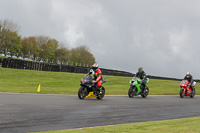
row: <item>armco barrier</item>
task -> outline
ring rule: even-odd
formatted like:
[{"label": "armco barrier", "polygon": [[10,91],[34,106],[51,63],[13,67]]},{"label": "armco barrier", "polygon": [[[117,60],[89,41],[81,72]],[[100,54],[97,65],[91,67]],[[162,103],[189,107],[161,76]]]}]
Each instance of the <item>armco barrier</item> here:
[{"label": "armco barrier", "polygon": [[173,78],[165,77],[161,77],[157,76],[147,75],[148,78],[153,79],[158,79],[171,80],[181,81],[182,79]]},{"label": "armco barrier", "polygon": [[0,58],[0,67],[2,67],[3,58]]},{"label": "armco barrier", "polygon": [[[90,68],[90,67],[75,66],[63,65],[53,64],[49,63],[37,62],[30,61],[18,59],[8,58],[0,58],[0,64],[2,61],[2,67],[7,68],[21,69],[28,70],[48,71],[60,72],[64,72],[81,73],[85,73],[89,72]],[[103,74],[105,75],[122,76],[133,76],[134,74],[128,72],[122,71],[113,70],[101,68]]]},{"label": "armco barrier", "polygon": [[[90,67],[75,66],[63,65],[53,64],[49,63],[37,62],[30,61],[18,59],[8,58],[0,58],[0,66],[7,68],[21,69],[30,70],[47,71],[61,72],[65,72],[80,73],[85,73],[89,72],[90,68]],[[135,74],[128,72],[115,70],[109,69],[101,68],[103,75],[123,76],[129,77],[133,77]],[[161,77],[157,76],[147,75],[150,79],[155,79],[172,80],[181,81],[182,79],[171,78],[167,77]],[[200,80],[195,80],[196,82],[200,82]]]}]

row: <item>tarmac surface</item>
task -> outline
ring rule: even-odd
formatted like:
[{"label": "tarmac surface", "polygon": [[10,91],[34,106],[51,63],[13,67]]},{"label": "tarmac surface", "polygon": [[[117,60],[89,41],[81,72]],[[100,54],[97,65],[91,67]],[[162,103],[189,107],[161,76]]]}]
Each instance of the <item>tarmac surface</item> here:
[{"label": "tarmac surface", "polygon": [[182,99],[178,95],[172,96],[173,95],[165,96],[160,95],[158,96],[151,95],[146,98],[143,98],[139,96],[132,98],[127,97],[129,96],[105,96],[103,100],[98,100],[94,98],[91,99],[79,100],[77,95],[53,95],[31,94],[22,94],[4,93],[0,93],[0,133],[15,133],[32,132],[54,130],[58,130],[67,129],[88,127],[108,125],[127,123],[142,122],[148,121],[163,120],[184,118],[191,117],[200,116],[200,96],[196,96],[193,98],[186,97]]}]

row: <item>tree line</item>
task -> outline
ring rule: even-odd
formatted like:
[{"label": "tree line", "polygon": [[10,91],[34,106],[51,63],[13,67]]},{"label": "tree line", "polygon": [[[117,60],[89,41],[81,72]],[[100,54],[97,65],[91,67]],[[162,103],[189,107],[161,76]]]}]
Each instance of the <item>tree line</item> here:
[{"label": "tree line", "polygon": [[41,61],[51,63],[60,64],[58,63],[66,64],[83,65],[81,66],[89,65],[93,64],[95,62],[95,58],[91,52],[89,51],[88,47],[84,45],[71,49],[69,49],[65,47],[55,39],[50,38],[46,36],[37,36],[21,37],[18,32],[18,26],[13,21],[9,20],[0,20],[0,54],[7,56],[13,57],[14,56],[18,58],[29,59],[36,61]]}]

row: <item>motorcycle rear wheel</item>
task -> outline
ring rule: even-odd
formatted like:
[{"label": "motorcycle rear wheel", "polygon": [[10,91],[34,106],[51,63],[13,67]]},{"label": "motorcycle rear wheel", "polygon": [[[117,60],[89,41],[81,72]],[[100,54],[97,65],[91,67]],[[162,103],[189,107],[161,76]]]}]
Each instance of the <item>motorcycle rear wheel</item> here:
[{"label": "motorcycle rear wheel", "polygon": [[79,99],[83,100],[83,98],[84,100],[87,95],[87,88],[82,86],[79,88],[78,95]]},{"label": "motorcycle rear wheel", "polygon": [[195,94],[195,88],[193,91],[193,94],[190,95],[190,98],[194,98]]},{"label": "motorcycle rear wheel", "polygon": [[135,87],[130,87],[128,92],[128,96],[131,98],[133,98],[135,95]]},{"label": "motorcycle rear wheel", "polygon": [[144,91],[145,91],[142,95],[143,98],[146,98],[147,97],[149,92],[149,88],[147,86]]},{"label": "motorcycle rear wheel", "polygon": [[96,97],[98,100],[102,100],[105,94],[105,89],[102,85],[102,94],[100,94]]}]

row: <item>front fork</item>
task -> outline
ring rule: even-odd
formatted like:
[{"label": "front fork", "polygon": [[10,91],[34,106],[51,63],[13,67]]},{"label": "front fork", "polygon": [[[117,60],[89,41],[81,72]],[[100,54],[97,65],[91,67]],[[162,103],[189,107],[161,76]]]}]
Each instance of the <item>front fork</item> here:
[{"label": "front fork", "polygon": [[183,93],[186,94],[187,88],[182,87]]}]

